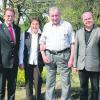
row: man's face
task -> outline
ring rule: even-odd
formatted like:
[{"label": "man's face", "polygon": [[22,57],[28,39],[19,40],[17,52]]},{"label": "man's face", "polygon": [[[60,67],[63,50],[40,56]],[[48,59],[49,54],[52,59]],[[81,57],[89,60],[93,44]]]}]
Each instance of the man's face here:
[{"label": "man's face", "polygon": [[49,12],[49,15],[50,19],[54,25],[55,25],[59,24],[60,20],[60,12],[57,10],[53,10]]},{"label": "man's face", "polygon": [[31,24],[31,28],[34,33],[37,33],[39,28],[39,22],[37,20],[33,20]]},{"label": "man's face", "polygon": [[15,18],[15,16],[13,12],[8,10],[5,12],[5,13],[4,17],[3,17],[5,21],[5,23],[9,25],[12,24]]},{"label": "man's face", "polygon": [[89,12],[87,12],[83,14],[82,19],[83,23],[85,27],[92,27],[94,23],[93,21],[93,17],[91,13]]}]

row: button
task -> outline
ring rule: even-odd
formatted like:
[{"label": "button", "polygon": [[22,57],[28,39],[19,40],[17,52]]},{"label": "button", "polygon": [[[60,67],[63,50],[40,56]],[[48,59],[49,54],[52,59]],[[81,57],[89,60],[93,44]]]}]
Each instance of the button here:
[{"label": "button", "polygon": [[13,53],[11,56],[14,57]]}]

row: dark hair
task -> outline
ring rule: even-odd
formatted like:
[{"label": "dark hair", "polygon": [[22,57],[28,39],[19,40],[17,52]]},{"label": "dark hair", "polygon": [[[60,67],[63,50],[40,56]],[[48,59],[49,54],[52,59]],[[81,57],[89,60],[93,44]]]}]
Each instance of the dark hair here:
[{"label": "dark hair", "polygon": [[13,12],[15,16],[15,12],[13,8],[5,8],[4,11],[4,16],[6,12],[9,11]]},{"label": "dark hair", "polygon": [[40,25],[40,21],[38,17],[30,17],[30,22],[31,24],[33,20],[35,20],[39,22]]}]

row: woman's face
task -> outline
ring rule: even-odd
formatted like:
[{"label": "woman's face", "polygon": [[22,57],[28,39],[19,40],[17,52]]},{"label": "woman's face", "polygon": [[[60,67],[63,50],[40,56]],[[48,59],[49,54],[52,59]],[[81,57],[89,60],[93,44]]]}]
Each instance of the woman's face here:
[{"label": "woman's face", "polygon": [[39,28],[39,22],[37,20],[33,20],[31,23],[31,28],[32,32],[37,33]]}]

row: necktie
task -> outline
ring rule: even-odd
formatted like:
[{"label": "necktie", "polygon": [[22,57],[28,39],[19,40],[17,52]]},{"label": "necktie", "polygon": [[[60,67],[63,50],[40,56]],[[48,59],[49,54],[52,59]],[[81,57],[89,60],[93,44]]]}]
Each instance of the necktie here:
[{"label": "necktie", "polygon": [[10,36],[13,43],[14,41],[14,34],[13,29],[11,25],[9,25],[8,30],[9,28]]}]

